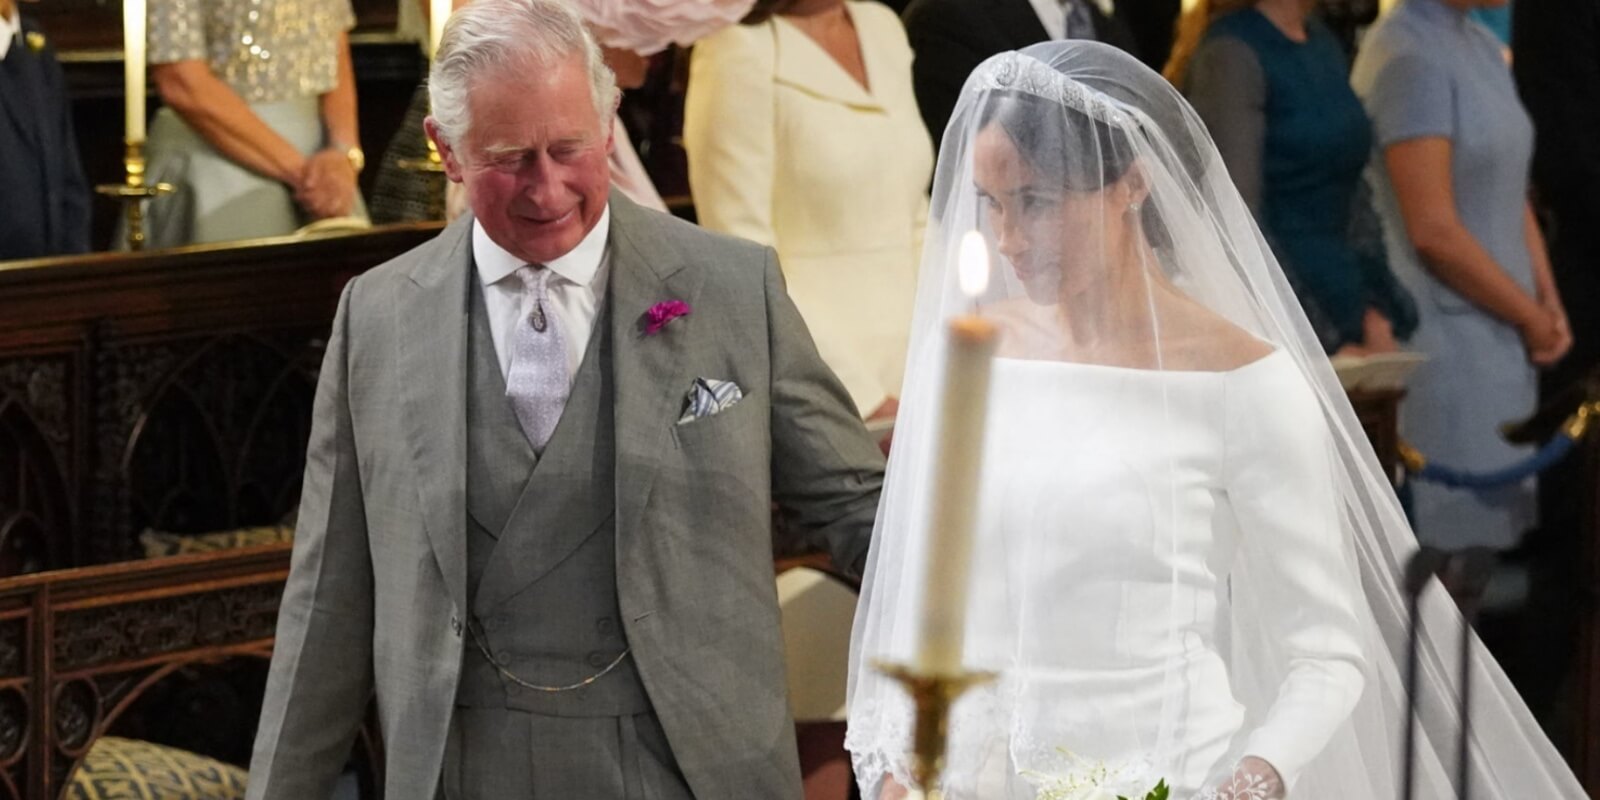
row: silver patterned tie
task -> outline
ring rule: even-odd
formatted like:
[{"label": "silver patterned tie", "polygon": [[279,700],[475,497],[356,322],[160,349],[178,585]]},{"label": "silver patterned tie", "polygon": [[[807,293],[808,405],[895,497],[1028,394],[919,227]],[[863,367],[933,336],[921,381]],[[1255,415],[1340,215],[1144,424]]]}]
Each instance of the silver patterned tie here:
[{"label": "silver patterned tie", "polygon": [[1064,38],[1069,39],[1093,39],[1097,38],[1094,30],[1093,19],[1087,4],[1090,0],[1065,0],[1063,7],[1065,13]]},{"label": "silver patterned tie", "polygon": [[542,453],[558,422],[570,390],[564,336],[549,301],[547,288],[552,274],[548,268],[531,265],[518,269],[516,273],[524,287],[520,312],[512,337],[512,358],[507,377],[507,395],[525,435],[536,452]]}]

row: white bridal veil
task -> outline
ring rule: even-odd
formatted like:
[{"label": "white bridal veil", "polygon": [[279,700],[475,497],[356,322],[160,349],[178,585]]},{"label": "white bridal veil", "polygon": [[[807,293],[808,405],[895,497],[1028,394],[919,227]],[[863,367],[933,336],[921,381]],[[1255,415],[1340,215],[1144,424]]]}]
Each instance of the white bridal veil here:
[{"label": "white bridal veil", "polygon": [[[1002,331],[989,396],[965,652],[967,666],[999,671],[1002,679],[961,701],[952,720],[946,789],[950,798],[1140,797],[1160,779],[1175,797],[1398,798],[1406,705],[1407,605],[1400,578],[1416,544],[1390,486],[1326,357],[1197,116],[1167,82],[1128,55],[1095,42],[1051,42],[989,59],[969,78],[943,140],[894,447],[854,632],[848,744],[867,798],[878,797],[887,776],[908,784],[911,704],[900,688],[871,669],[874,660],[911,661],[917,644],[947,320],[978,313]],[[1473,674],[1472,783],[1479,797],[1579,798],[1583,792],[1496,665],[1479,646]],[[1454,797],[1459,616],[1437,584],[1423,595],[1416,798]],[[984,297],[969,300],[957,286],[959,242],[974,229],[986,239],[995,271]]]}]

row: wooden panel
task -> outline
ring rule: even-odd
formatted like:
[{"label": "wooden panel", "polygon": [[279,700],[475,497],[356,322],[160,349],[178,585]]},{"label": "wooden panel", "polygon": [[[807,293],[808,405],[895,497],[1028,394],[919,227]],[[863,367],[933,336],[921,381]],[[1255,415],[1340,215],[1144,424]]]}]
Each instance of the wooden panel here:
[{"label": "wooden panel", "polygon": [[[146,526],[186,533],[274,522],[296,503],[320,354],[343,286],[353,276],[436,235],[439,225],[413,225],[314,240],[268,240],[251,247],[203,247],[163,252],[26,261],[0,265],[0,574],[56,570],[0,580],[0,798],[53,798],[96,737],[111,731],[157,740],[241,763],[253,736],[289,553],[287,546],[81,567],[139,557],[135,534]],[[365,796],[372,797],[382,782],[379,737],[369,728],[360,739],[357,756]]]},{"label": "wooden panel", "polygon": [[1404,397],[1404,392],[1397,390],[1380,391],[1355,391],[1348,394],[1360,424],[1373,447],[1387,478],[1392,482],[1398,478],[1399,454],[1399,441],[1398,426],[1399,406]]},{"label": "wooden panel", "polygon": [[[156,687],[169,686],[183,670],[217,670],[239,661],[259,668],[270,655],[278,605],[289,566],[289,546],[278,546],[58,572],[0,580],[0,798],[50,798],[59,796],[76,763],[100,736],[115,728],[148,729],[139,719],[141,699]],[[260,697],[232,701],[243,709],[232,721],[245,723],[244,737],[253,731]],[[378,769],[383,761],[371,731],[362,735],[362,762]],[[239,731],[221,730],[212,719],[210,737],[241,739]],[[228,689],[207,688],[202,680],[199,695],[192,689],[187,697],[227,695]],[[370,786],[381,780],[376,770],[362,781]],[[167,707],[160,714],[182,714],[182,709]]]},{"label": "wooden panel", "polygon": [[144,254],[109,254],[0,264],[0,576],[139,558],[138,533],[147,528],[187,534],[274,523],[291,511],[297,501],[317,370],[340,290],[350,277],[409,249],[437,232],[438,225],[412,225],[349,236],[304,241],[270,240],[253,247],[204,247]]}]

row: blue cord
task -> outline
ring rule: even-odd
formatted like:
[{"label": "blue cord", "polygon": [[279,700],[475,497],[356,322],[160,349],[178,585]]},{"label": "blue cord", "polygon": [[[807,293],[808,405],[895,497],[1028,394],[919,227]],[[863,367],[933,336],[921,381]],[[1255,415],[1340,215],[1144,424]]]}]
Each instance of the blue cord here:
[{"label": "blue cord", "polygon": [[1547,469],[1562,460],[1572,451],[1577,441],[1563,431],[1555,436],[1532,455],[1518,464],[1486,473],[1472,473],[1438,465],[1431,462],[1425,463],[1421,470],[1412,475],[1415,479],[1444,485],[1452,488],[1491,489],[1520,482]]}]

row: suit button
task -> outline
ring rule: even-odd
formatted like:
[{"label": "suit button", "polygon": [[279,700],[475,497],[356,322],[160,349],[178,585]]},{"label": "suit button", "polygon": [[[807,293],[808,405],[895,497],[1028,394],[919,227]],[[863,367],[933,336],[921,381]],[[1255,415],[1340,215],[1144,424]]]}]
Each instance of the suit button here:
[{"label": "suit button", "polygon": [[609,617],[603,617],[598,620],[596,624],[596,629],[599,634],[603,636],[611,636],[615,631],[616,626],[614,620]]},{"label": "suit button", "polygon": [[598,669],[604,667],[612,660],[602,653],[596,651],[589,654],[586,662],[592,667]]}]

